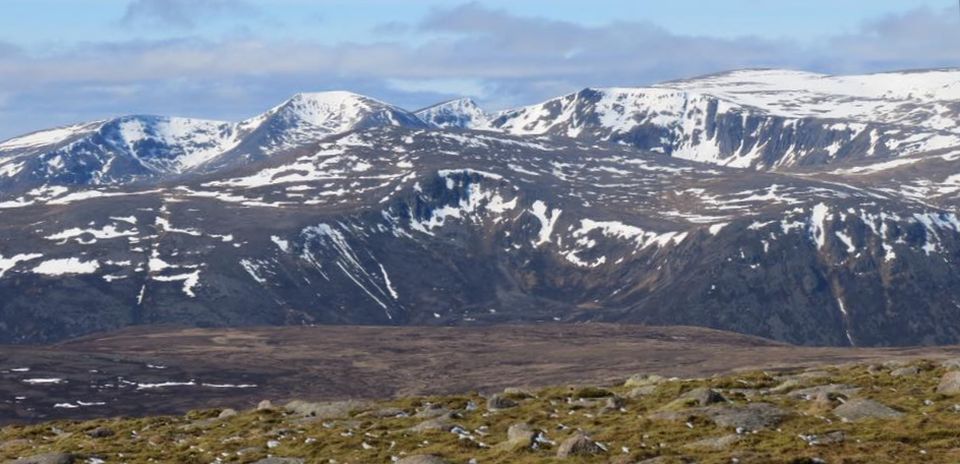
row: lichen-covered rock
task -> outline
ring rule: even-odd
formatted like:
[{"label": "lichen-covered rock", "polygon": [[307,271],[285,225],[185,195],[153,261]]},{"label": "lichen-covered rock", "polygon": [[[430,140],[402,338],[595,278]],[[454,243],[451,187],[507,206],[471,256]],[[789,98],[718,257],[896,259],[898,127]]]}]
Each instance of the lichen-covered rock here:
[{"label": "lichen-covered rock", "polygon": [[507,409],[515,407],[519,404],[515,401],[497,394],[490,396],[487,402],[487,408],[491,410],[496,410]]},{"label": "lichen-covered rock", "polygon": [[436,455],[416,455],[403,458],[396,462],[396,464],[448,464],[448,461]]},{"label": "lichen-covered rock", "polygon": [[363,407],[364,403],[356,401],[318,402],[311,402],[295,400],[285,404],[284,409],[288,412],[306,417],[311,417],[321,419],[330,419],[347,417],[351,412]]},{"label": "lichen-covered rock", "polygon": [[556,456],[562,459],[577,456],[591,456],[606,453],[605,449],[585,435],[586,434],[578,433],[563,441],[558,448]]},{"label": "lichen-covered rock", "polygon": [[13,464],[72,464],[77,461],[74,455],[66,453],[47,453],[18,459],[10,462]]},{"label": "lichen-covered rock", "polygon": [[701,417],[713,422],[718,426],[751,431],[769,428],[777,425],[783,421],[790,413],[778,407],[768,403],[751,403],[746,405],[718,405],[671,411],[661,411],[648,416],[652,419],[679,421],[685,421],[692,417]]},{"label": "lichen-covered rock", "polygon": [[305,459],[287,457],[269,457],[257,461],[252,464],[305,464]]},{"label": "lichen-covered rock", "polygon": [[920,373],[920,369],[915,366],[907,366],[894,369],[889,374],[894,377],[912,377],[917,375]]},{"label": "lichen-covered rock", "polygon": [[945,395],[953,395],[960,394],[960,371],[950,371],[943,375],[936,390],[937,393]]},{"label": "lichen-covered rock", "polygon": [[897,418],[903,416],[902,413],[873,400],[859,398],[850,400],[834,409],[833,414],[845,421],[855,421],[872,418]]},{"label": "lichen-covered rock", "polygon": [[723,450],[728,448],[742,439],[741,435],[733,434],[730,434],[718,437],[705,438],[683,446],[687,448],[691,448],[709,450]]},{"label": "lichen-covered rock", "polygon": [[635,387],[639,387],[658,384],[663,382],[664,378],[661,376],[653,374],[636,374],[625,380],[624,387],[630,388]]}]

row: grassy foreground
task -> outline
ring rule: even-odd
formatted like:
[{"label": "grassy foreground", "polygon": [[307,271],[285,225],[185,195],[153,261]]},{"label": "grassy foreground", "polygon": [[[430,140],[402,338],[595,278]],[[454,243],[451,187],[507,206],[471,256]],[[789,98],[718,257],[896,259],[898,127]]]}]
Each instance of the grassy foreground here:
[{"label": "grassy foreground", "polygon": [[839,366],[783,372],[749,372],[702,379],[666,379],[638,374],[620,385],[555,387],[533,391],[511,389],[496,395],[467,394],[455,396],[407,398],[377,402],[263,404],[249,411],[205,410],[174,417],[119,418],[85,421],[64,421],[0,428],[0,461],[43,462],[312,463],[316,462],[357,463],[520,463],[561,462],[588,463],[687,462],[710,463],[857,463],[960,462],[960,397],[950,390],[957,362],[921,362]]}]

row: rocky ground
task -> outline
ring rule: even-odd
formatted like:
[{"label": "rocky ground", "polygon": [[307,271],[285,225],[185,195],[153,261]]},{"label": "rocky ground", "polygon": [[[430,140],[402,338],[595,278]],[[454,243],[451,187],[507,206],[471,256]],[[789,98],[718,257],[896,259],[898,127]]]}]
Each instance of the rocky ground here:
[{"label": "rocky ground", "polygon": [[218,409],[200,410],[177,416],[53,422],[0,428],[0,458],[19,463],[119,462],[242,463],[279,464],[314,463],[530,463],[534,462],[641,463],[810,463],[957,462],[960,456],[960,359],[879,362],[775,371],[756,371],[699,378],[669,378],[642,373],[609,385],[558,386],[542,389],[508,388],[499,393],[414,397],[374,402],[352,401],[313,403],[299,400],[280,405],[267,399],[249,410]]}]

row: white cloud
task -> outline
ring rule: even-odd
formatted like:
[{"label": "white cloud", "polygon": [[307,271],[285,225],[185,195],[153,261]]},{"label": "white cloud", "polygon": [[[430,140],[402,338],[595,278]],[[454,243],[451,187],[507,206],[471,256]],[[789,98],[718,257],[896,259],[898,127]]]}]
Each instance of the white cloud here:
[{"label": "white cloud", "polygon": [[[344,43],[330,44],[293,40],[263,40],[253,36],[215,40],[185,38],[173,40],[83,44],[42,55],[31,55],[12,44],[0,44],[0,81],[8,97],[4,115],[0,116],[0,138],[46,126],[125,113],[141,112],[235,119],[254,115],[294,92],[346,88],[409,107],[418,107],[461,94],[473,94],[493,109],[532,102],[587,86],[632,86],[743,67],[785,67],[827,72],[864,72],[908,68],[951,66],[960,63],[960,48],[946,45],[960,43],[960,26],[953,12],[925,9],[879,18],[863,25],[856,33],[811,39],[808,43],[752,37],[722,38],[676,34],[648,22],[619,22],[597,26],[514,15],[474,4],[434,10],[416,24],[391,23],[389,29],[408,31],[400,37],[369,44]],[[189,27],[196,18],[243,13],[245,3],[225,0],[138,0],[130,3],[129,21],[166,22],[175,27]]]}]

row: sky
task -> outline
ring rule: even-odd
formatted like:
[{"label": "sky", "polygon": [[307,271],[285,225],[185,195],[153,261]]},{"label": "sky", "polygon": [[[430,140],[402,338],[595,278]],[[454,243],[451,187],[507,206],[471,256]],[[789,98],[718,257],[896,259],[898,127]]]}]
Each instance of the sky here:
[{"label": "sky", "polygon": [[440,0],[4,0],[0,6],[0,139],[55,126],[131,114],[155,114],[237,121],[259,114],[299,92],[350,89],[412,110],[458,96],[471,96],[491,111],[535,102],[590,86],[635,86],[740,68],[775,67],[839,74],[960,66],[960,7],[957,0],[484,0],[473,1]]}]

